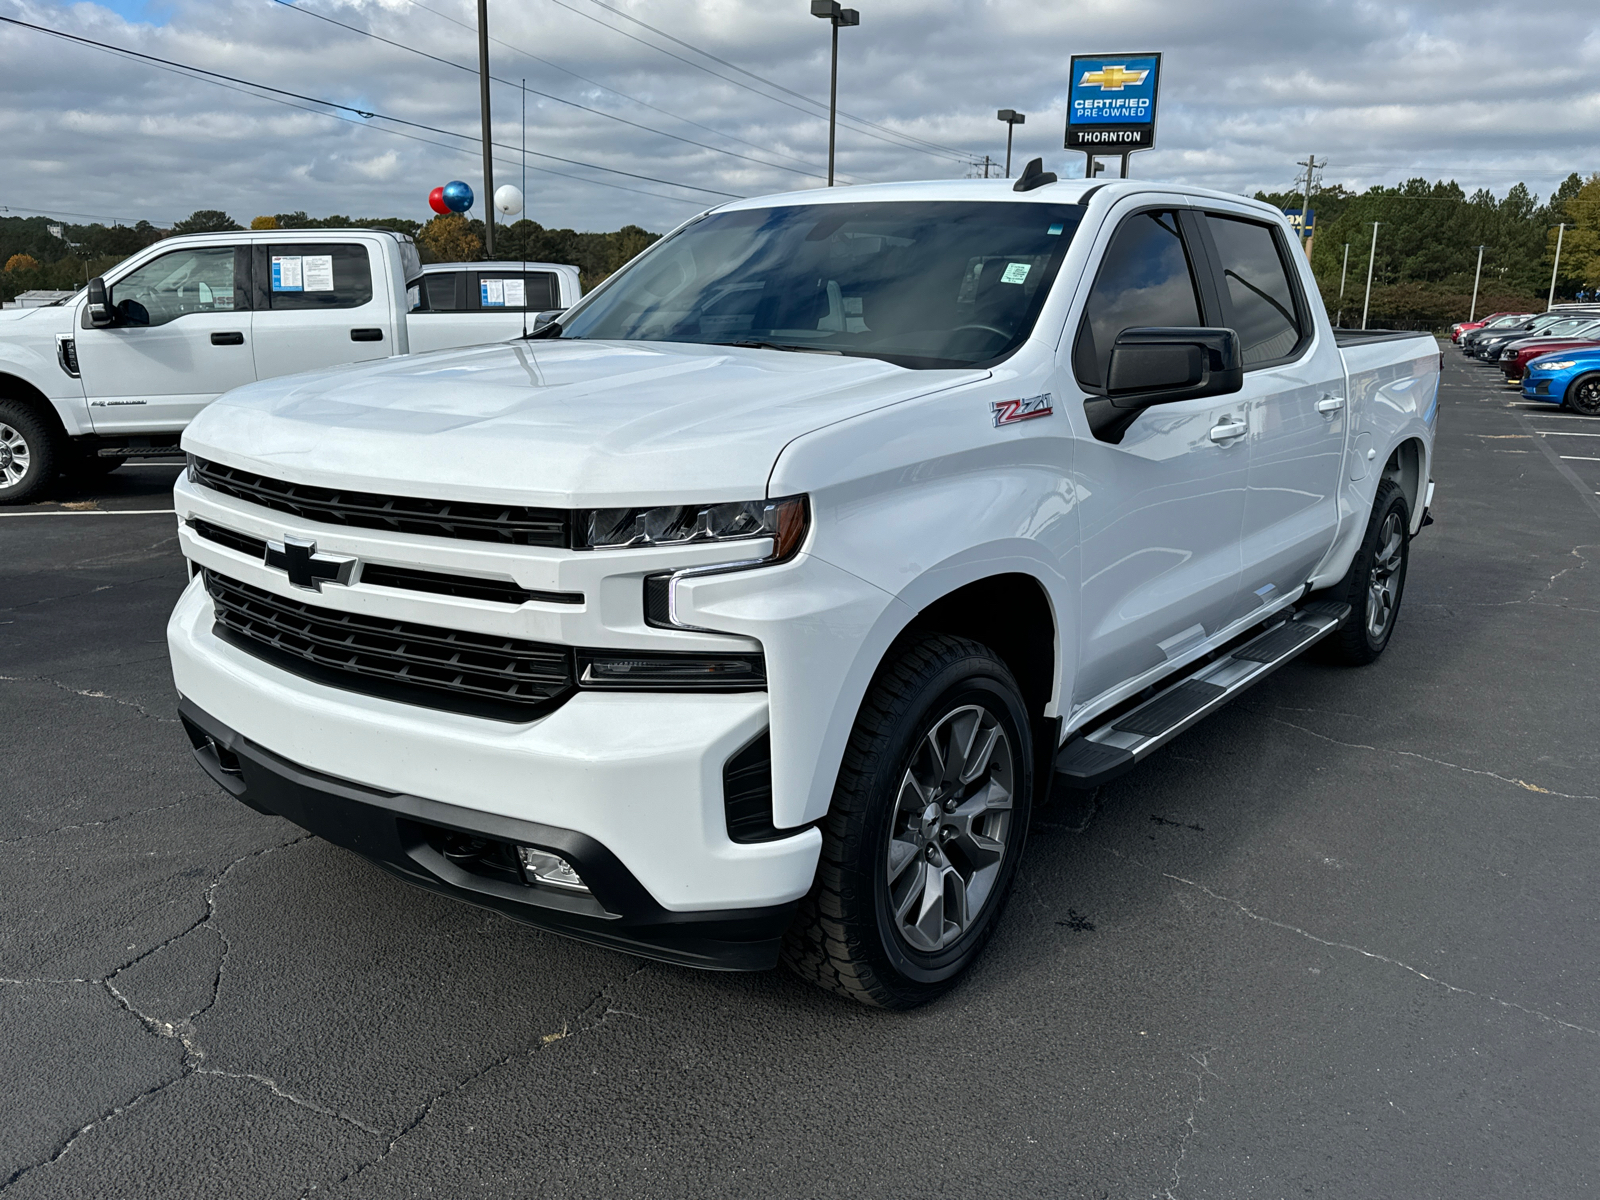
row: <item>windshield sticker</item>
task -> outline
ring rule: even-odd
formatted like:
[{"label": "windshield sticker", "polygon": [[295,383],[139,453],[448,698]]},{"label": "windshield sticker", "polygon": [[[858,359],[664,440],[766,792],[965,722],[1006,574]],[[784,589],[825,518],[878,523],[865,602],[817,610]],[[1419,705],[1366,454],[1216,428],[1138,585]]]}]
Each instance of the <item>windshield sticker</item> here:
[{"label": "windshield sticker", "polygon": [[1047,230],[1047,236],[1058,236],[1062,234],[1064,230],[1064,223],[1056,222],[1049,226]]},{"label": "windshield sticker", "polygon": [[333,259],[331,255],[313,255],[302,258],[302,280],[303,290],[309,292],[330,292],[334,290],[333,267]]},{"label": "windshield sticker", "polygon": [[1053,414],[1052,395],[1048,393],[1024,399],[1017,399],[992,402],[991,407],[995,428],[1023,421],[1049,416]]},{"label": "windshield sticker", "polygon": [[1008,284],[1024,284],[1031,270],[1031,264],[1010,262],[1001,277],[1000,282]]},{"label": "windshield sticker", "polygon": [[271,290],[275,292],[300,292],[304,290],[303,281],[303,260],[301,256],[283,256],[273,255],[271,261]]}]

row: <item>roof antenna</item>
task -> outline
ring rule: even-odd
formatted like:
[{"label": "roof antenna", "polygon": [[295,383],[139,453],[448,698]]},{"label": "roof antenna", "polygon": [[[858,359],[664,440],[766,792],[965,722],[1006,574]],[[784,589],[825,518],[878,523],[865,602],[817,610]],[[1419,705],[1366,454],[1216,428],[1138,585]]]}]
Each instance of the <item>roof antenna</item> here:
[{"label": "roof antenna", "polygon": [[1013,188],[1014,192],[1024,192],[1057,182],[1057,174],[1043,170],[1042,158],[1036,158],[1028,162]]}]

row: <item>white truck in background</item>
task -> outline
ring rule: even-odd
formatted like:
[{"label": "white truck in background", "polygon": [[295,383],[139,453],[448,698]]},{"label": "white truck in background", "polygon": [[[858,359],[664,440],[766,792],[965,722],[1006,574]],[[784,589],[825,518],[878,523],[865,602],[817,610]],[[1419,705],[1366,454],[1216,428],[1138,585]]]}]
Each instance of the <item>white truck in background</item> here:
[{"label": "white truck in background", "polygon": [[230,794],[362,854],[403,880],[584,940],[687,965],[748,971],[784,963],[821,987],[867,1003],[903,1009],[939,995],[973,962],[994,929],[1025,845],[1031,806],[1057,786],[1092,787],[1119,775],[1312,645],[1351,666],[1376,660],[1394,633],[1412,539],[1427,522],[1441,352],[1429,335],[1333,330],[1294,232],[1277,209],[1233,195],[1143,181],[1058,181],[1034,161],[1019,180],[870,185],[739,201],[690,220],[527,340],[253,385],[212,404],[183,436],[190,463],[173,496],[191,579],[167,627],[181,715],[201,765]]},{"label": "white truck in background", "polygon": [[176,453],[181,432],[200,410],[225,391],[262,379],[393,356],[504,340],[517,336],[544,311],[568,307],[580,296],[577,267],[555,264],[489,262],[422,265],[414,242],[406,235],[379,229],[230,231],[172,237],[145,248],[59,304],[0,312],[0,506],[35,500],[58,472],[112,469],[129,457]]}]

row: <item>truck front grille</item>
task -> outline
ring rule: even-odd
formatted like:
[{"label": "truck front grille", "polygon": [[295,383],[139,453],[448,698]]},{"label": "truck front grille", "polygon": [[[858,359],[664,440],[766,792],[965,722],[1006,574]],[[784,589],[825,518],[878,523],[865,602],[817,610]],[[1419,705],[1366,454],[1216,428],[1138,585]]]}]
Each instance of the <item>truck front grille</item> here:
[{"label": "truck front grille", "polygon": [[512,721],[528,721],[559,705],[576,688],[571,648],[511,638],[449,630],[421,624],[331,610],[279,596],[208,570],[203,571],[219,634],[235,646],[293,672],[336,687],[429,707]]},{"label": "truck front grille", "polygon": [[189,473],[196,484],[235,498],[320,523],[494,543],[562,548],[570,546],[569,514],[563,510],[385,495],[287,482],[191,456]]}]

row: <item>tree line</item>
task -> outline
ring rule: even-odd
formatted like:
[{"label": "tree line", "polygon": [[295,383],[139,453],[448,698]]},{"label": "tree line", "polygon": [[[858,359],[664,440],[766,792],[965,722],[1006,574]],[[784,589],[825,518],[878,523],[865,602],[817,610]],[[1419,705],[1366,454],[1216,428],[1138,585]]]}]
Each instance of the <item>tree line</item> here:
[{"label": "tree line", "polygon": [[[1436,330],[1469,314],[1479,245],[1484,247],[1477,311],[1542,311],[1549,292],[1559,225],[1565,224],[1555,298],[1559,302],[1600,289],[1600,173],[1584,178],[1574,172],[1544,201],[1520,182],[1500,198],[1483,188],[1469,195],[1457,183],[1413,178],[1393,187],[1380,186],[1358,193],[1337,184],[1313,189],[1310,201],[1314,216],[1311,264],[1331,316],[1342,312],[1345,326],[1360,324],[1369,257],[1373,265],[1370,326]],[[1300,209],[1304,194],[1296,192],[1258,192],[1255,197],[1282,209]],[[1374,221],[1378,223],[1376,253],[1371,253]]]},{"label": "tree line", "polygon": [[[74,290],[137,251],[173,234],[232,231],[244,228],[227,213],[219,210],[199,210],[167,229],[142,220],[135,225],[63,224],[44,216],[0,216],[0,299],[11,300],[25,290]],[[597,284],[661,236],[633,224],[612,232],[583,232],[545,227],[527,218],[496,227],[496,260],[550,261],[578,266],[585,291]],[[415,237],[423,262],[476,261],[484,258],[484,223],[455,213],[423,222],[403,218],[332,216],[316,218],[299,211],[257,216],[250,221],[251,229],[386,228]]]}]

